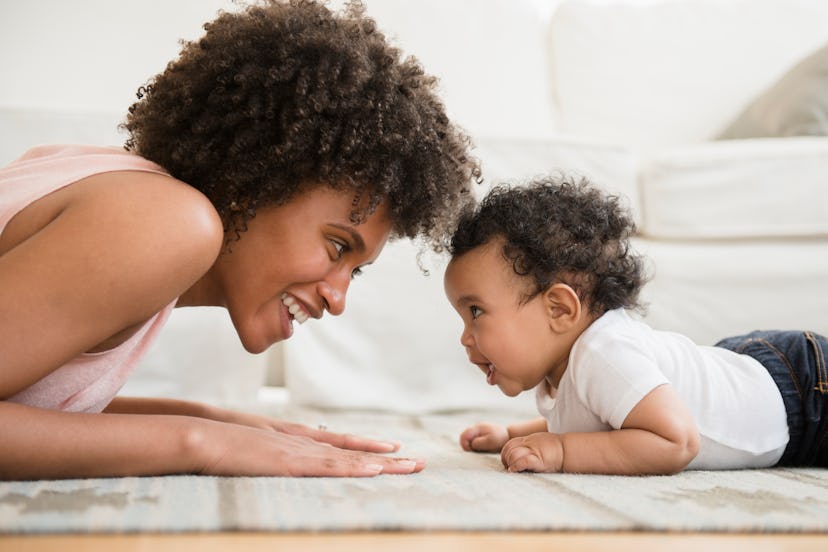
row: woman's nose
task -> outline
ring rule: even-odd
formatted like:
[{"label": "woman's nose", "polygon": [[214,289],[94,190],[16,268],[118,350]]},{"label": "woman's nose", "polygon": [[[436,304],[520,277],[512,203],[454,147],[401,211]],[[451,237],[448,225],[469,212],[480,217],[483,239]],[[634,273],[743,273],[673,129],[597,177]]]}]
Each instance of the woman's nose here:
[{"label": "woman's nose", "polygon": [[329,274],[319,285],[319,293],[323,300],[325,309],[332,315],[337,316],[343,313],[345,309],[347,291],[351,280],[351,275],[349,271],[340,270]]}]

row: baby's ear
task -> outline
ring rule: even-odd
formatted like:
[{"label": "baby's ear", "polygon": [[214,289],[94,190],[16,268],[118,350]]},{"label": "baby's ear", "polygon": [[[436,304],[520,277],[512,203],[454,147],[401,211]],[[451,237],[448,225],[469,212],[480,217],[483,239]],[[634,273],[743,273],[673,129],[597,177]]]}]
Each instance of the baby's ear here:
[{"label": "baby's ear", "polygon": [[580,299],[574,289],[569,285],[562,283],[555,283],[546,289],[543,293],[543,298],[550,326],[553,331],[557,333],[565,333],[577,325],[582,313],[582,307]]}]

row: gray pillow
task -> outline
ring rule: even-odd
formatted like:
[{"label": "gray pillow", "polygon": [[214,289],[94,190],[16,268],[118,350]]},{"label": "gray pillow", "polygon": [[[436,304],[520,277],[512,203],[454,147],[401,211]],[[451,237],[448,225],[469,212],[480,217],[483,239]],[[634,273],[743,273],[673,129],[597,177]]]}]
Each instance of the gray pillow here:
[{"label": "gray pillow", "polygon": [[729,127],[719,135],[717,139],[732,139],[818,135],[828,135],[828,44],[802,60],[790,70],[777,82],[751,103]]}]

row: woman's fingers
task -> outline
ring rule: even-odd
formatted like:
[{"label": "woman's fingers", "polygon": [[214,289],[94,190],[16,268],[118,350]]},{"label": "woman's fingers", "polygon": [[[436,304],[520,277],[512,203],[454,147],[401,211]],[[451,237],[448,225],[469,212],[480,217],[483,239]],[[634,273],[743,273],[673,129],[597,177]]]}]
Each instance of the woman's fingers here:
[{"label": "woman's fingers", "polygon": [[277,426],[280,431],[293,435],[300,435],[308,437],[316,441],[329,444],[335,447],[343,449],[376,453],[385,453],[396,452],[401,446],[399,442],[384,441],[348,434],[337,433],[328,431],[326,427],[321,425],[316,429],[299,424],[290,424],[284,423]]},{"label": "woman's fingers", "polygon": [[356,451],[362,451],[376,453],[385,453],[396,452],[400,447],[400,443],[394,442],[376,440],[349,434],[342,434],[325,431],[319,431],[310,436],[318,441],[330,444],[339,448]]},{"label": "woman's fingers", "polygon": [[346,450],[319,443],[311,445],[315,449],[306,451],[307,456],[290,461],[301,471],[291,470],[293,475],[330,477],[334,476],[369,477],[381,474],[398,475],[412,474],[421,471],[426,464],[423,460],[407,458],[393,458],[366,453]]}]

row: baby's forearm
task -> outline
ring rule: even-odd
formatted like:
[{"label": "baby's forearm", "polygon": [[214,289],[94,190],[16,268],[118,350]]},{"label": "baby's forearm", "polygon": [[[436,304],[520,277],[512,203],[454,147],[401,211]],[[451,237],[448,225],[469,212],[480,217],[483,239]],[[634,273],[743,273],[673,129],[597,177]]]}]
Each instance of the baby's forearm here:
[{"label": "baby's forearm", "polygon": [[567,472],[629,475],[650,474],[670,474],[679,472],[687,466],[697,454],[698,443],[691,438],[672,441],[649,431],[637,429],[621,429],[617,430],[585,433],[570,433],[559,435],[562,448],[562,459],[560,471]]},{"label": "baby's forearm", "polygon": [[535,419],[510,425],[507,428],[509,438],[521,437],[533,434],[547,431],[547,424],[545,418],[541,417]]}]

